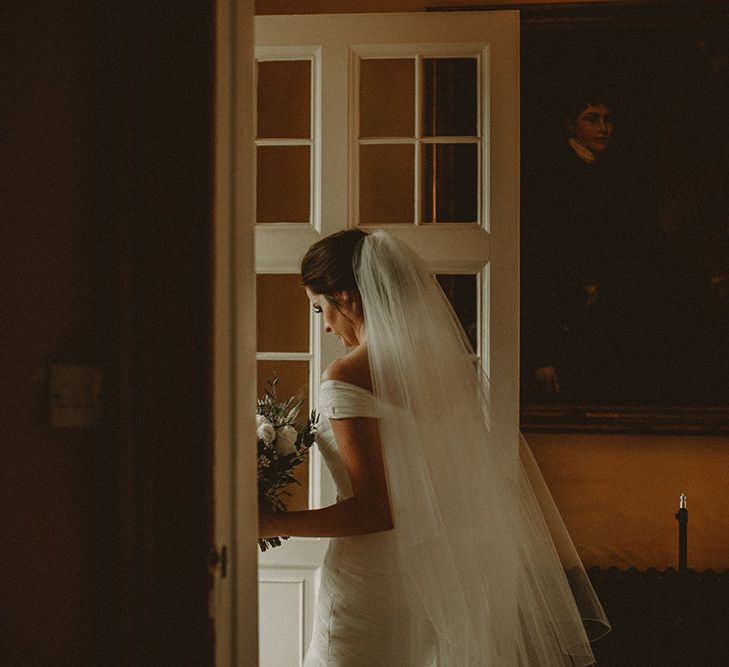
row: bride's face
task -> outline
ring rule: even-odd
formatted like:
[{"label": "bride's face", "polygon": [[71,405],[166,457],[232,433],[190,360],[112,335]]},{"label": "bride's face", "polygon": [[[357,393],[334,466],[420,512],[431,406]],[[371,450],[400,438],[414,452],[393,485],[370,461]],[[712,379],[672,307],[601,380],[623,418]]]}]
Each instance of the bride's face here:
[{"label": "bride's face", "polygon": [[323,295],[313,293],[310,289],[305,287],[307,295],[314,311],[322,315],[326,331],[335,334],[346,345],[350,347],[357,346],[360,342],[358,332],[360,328],[361,321],[352,305],[350,298],[345,292],[337,296],[337,304],[333,303]]}]

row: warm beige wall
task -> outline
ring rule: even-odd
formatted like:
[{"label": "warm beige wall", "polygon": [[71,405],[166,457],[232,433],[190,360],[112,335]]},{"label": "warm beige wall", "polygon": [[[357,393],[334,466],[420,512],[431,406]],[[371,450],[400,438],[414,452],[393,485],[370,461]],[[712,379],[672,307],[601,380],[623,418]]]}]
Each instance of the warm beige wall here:
[{"label": "warm beige wall", "polygon": [[[528,439],[586,566],[677,567],[677,523],[674,517],[680,493],[687,493],[689,501],[689,566],[698,569],[729,569],[729,494],[724,476],[729,469],[729,437],[719,438],[566,434],[529,434]],[[437,0],[430,2],[415,0],[257,0],[256,14],[358,13],[363,12],[405,12],[422,11],[429,6],[486,4],[467,0]],[[521,4],[566,2],[570,0],[522,0]],[[517,4],[512,0],[495,0],[487,4]]]},{"label": "warm beige wall", "polygon": [[688,565],[696,570],[729,568],[729,485],[726,480],[729,469],[729,437],[698,437],[621,435],[557,434],[527,434],[530,445],[576,544],[587,566],[657,568],[677,567],[678,559],[676,510],[680,493],[687,493],[689,514]]}]

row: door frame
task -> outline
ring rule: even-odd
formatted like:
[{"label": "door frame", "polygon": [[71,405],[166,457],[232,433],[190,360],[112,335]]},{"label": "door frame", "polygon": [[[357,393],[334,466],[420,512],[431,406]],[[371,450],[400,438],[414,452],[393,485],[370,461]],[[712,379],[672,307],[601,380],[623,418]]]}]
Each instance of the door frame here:
[{"label": "door frame", "polygon": [[[210,612],[214,622],[216,665],[258,665],[258,656],[257,529],[255,469],[255,449],[238,447],[254,429],[255,387],[255,327],[249,314],[255,312],[254,233],[254,190],[255,184],[253,128],[253,0],[220,0],[216,7],[216,37],[214,245],[215,249],[214,304],[214,487],[215,515],[213,539],[218,552],[227,547],[227,574],[223,578],[221,563],[213,568]],[[518,159],[493,178],[492,185],[500,194],[490,215],[495,223],[490,230],[492,248],[500,248],[491,261],[491,311],[497,310],[501,318],[518,324],[518,284],[501,284],[502,289],[495,289],[502,275],[518,276],[518,232],[508,226],[518,223]],[[491,370],[492,379],[499,379],[499,423],[509,431],[519,432],[515,414],[519,393],[514,374],[515,342],[501,337],[490,345],[503,348]],[[493,114],[491,123],[510,136],[518,149],[518,103],[516,109]],[[518,78],[518,57],[508,60],[506,80],[490,79],[492,95],[505,94]],[[518,49],[518,20],[509,37],[510,49]],[[490,156],[492,163],[504,165],[497,151]]]},{"label": "door frame", "polygon": [[254,236],[254,199],[255,177],[253,143],[253,0],[220,0],[216,4],[216,20],[214,202],[214,326],[213,369],[214,454],[213,461],[214,507],[213,547],[218,561],[211,567],[212,585],[209,607],[214,626],[215,664],[219,666],[253,666],[258,664],[257,513],[255,466],[255,449],[237,446],[249,440],[239,435],[255,431],[255,322],[252,326],[249,313],[255,312]]}]

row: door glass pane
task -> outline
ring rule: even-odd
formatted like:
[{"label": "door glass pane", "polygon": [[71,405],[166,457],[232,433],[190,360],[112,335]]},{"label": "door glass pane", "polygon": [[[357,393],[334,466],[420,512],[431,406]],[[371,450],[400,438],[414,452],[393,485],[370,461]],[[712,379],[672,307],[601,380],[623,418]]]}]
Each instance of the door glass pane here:
[{"label": "door glass pane", "polygon": [[422,222],[427,223],[462,222],[475,222],[479,219],[477,215],[478,199],[478,145],[474,144],[429,144],[423,146],[422,183],[423,200],[422,213]]},{"label": "door glass pane", "polygon": [[414,219],[414,145],[361,145],[360,150],[360,224],[412,223]]},{"label": "door glass pane", "polygon": [[273,275],[259,274],[256,279],[257,285],[257,351],[262,352],[309,352],[309,303],[301,283],[301,277],[297,274],[277,274]]},{"label": "door glass pane", "polygon": [[285,222],[308,223],[310,218],[310,146],[258,146],[257,151],[257,222],[262,223]]},{"label": "door glass pane", "polygon": [[423,136],[477,136],[478,99],[477,90],[477,61],[473,58],[425,58],[423,62]]},{"label": "door glass pane", "polygon": [[465,332],[473,352],[477,352],[477,343],[478,329],[477,325],[478,315],[478,289],[476,275],[444,274],[438,274],[436,277],[440,285],[451,304]]},{"label": "door glass pane", "polygon": [[258,138],[310,138],[311,114],[311,61],[266,61],[258,63],[257,116],[258,129],[257,134]]},{"label": "door glass pane", "polygon": [[266,382],[270,380],[277,374],[279,381],[277,387],[279,396],[287,398],[291,396],[296,396],[304,399],[299,417],[304,419],[309,408],[309,362],[294,360],[258,360],[257,365],[257,395],[262,396],[266,386]]},{"label": "door glass pane", "polygon": [[414,75],[415,61],[411,59],[366,59],[360,61],[360,137],[413,137],[415,133],[415,79]]},{"label": "door glass pane", "polygon": [[[257,396],[263,396],[267,381],[271,380],[275,373],[279,378],[277,389],[279,398],[285,400],[294,395],[304,399],[297,421],[304,421],[308,415],[309,407],[309,364],[305,361],[257,361]],[[308,488],[309,466],[307,461],[296,467],[294,476],[300,484],[292,484],[289,490],[293,495],[288,500],[288,510],[295,510],[306,509],[308,505]]]}]

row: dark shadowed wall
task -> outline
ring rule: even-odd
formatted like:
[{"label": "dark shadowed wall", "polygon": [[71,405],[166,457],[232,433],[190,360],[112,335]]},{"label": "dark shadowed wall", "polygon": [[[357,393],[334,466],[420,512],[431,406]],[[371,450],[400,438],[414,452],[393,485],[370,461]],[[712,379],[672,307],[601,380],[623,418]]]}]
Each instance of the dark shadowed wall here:
[{"label": "dark shadowed wall", "polygon": [[[5,665],[202,665],[211,663],[212,633],[207,611],[208,577],[207,561],[211,526],[210,465],[211,420],[210,405],[213,27],[213,2],[201,1],[171,5],[149,1],[111,2],[30,0],[3,7],[2,60],[6,86],[2,93],[2,345],[0,349],[0,425],[2,436],[2,634],[0,662]],[[49,419],[48,368],[59,361],[94,366],[103,372],[102,419],[97,426],[81,429],[52,428]]]}]

